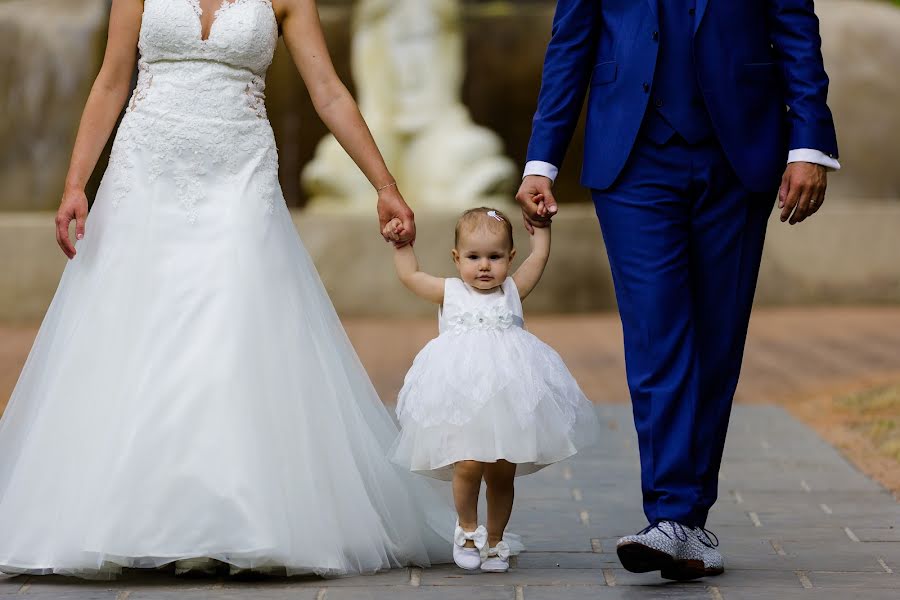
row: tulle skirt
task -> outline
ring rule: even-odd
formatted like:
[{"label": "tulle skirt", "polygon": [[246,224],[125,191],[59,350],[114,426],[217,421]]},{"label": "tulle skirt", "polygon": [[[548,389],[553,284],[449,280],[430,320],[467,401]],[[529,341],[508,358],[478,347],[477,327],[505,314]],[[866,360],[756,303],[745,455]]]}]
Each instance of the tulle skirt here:
[{"label": "tulle skirt", "polygon": [[453,463],[463,460],[490,462],[505,460],[517,464],[517,476],[528,474],[573,455],[580,449],[594,443],[598,434],[597,417],[593,406],[583,393],[558,354],[549,346],[521,327],[514,326],[507,329],[445,332],[427,344],[416,358],[406,377],[398,399],[397,413],[401,426],[401,434],[391,450],[392,460],[407,469],[438,479],[451,480]]},{"label": "tulle skirt", "polygon": [[[104,179],[75,259],[69,262],[0,425],[0,571],[104,576],[126,567],[156,567],[181,559],[208,557],[242,568],[284,567],[285,572],[342,575],[449,560],[454,515],[445,500],[422,479],[393,466],[386,455],[398,431],[360,364],[298,235],[276,184],[274,202],[247,194],[260,186],[218,183],[214,171],[197,177],[206,194],[189,219],[178,200],[180,187],[163,173],[148,177],[146,156],[131,156],[131,195],[117,199]],[[244,165],[248,180],[259,175],[251,163]]]}]

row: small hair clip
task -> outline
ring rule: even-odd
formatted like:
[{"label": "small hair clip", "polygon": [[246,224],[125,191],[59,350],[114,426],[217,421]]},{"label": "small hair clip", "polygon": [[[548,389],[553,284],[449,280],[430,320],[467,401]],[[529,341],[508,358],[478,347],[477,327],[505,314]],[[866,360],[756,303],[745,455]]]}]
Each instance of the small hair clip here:
[{"label": "small hair clip", "polygon": [[501,216],[494,210],[490,210],[486,212],[487,216],[491,217],[501,222],[505,222],[505,219]]}]

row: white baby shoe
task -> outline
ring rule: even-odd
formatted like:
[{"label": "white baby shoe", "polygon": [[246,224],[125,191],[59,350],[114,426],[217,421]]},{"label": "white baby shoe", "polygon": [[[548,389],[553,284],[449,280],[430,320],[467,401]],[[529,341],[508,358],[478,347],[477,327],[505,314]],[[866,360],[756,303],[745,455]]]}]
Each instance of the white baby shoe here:
[{"label": "white baby shoe", "polygon": [[505,541],[500,541],[496,547],[489,548],[486,559],[481,563],[481,570],[487,572],[503,573],[508,571],[509,567],[510,547]]},{"label": "white baby shoe", "polygon": [[[487,541],[487,531],[484,526],[479,526],[474,532],[465,532],[460,526],[457,519],[454,535],[453,552],[454,563],[461,568],[467,570],[476,570],[481,566],[483,557],[486,555]],[[476,548],[471,548],[464,546],[468,541],[472,541]]]}]

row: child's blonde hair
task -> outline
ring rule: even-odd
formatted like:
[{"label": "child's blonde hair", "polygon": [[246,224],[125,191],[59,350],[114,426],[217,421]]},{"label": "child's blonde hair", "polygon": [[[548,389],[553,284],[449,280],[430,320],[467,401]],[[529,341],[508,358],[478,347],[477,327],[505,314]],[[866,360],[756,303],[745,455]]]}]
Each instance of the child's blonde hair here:
[{"label": "child's blonde hair", "polygon": [[513,233],[511,222],[507,216],[499,210],[487,207],[479,207],[467,210],[462,214],[456,224],[454,246],[458,247],[461,234],[464,232],[468,233],[482,227],[494,232],[498,231],[502,231],[506,234],[509,244],[510,250],[514,248]]}]

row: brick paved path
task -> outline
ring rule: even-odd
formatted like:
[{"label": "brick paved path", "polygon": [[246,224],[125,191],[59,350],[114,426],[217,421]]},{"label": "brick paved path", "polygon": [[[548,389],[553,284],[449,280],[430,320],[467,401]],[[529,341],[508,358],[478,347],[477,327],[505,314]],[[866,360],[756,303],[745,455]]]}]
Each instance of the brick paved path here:
[{"label": "brick paved path", "polygon": [[314,578],[252,582],[179,580],[165,573],[130,575],[117,582],[83,582],[61,578],[15,578],[0,580],[0,596],[22,595],[23,599],[110,600],[143,600],[229,598],[320,600],[490,599],[551,600],[653,599],[657,598],[753,600],[808,598],[875,600],[900,598],[900,506],[881,488],[854,470],[839,454],[778,407],[744,406],[737,409],[726,453],[720,496],[709,525],[720,536],[728,570],[724,576],[686,584],[665,582],[653,574],[635,575],[621,569],[613,552],[616,537],[642,527],[635,439],[628,408],[621,405],[598,406],[605,428],[602,444],[574,459],[519,480],[517,507],[510,527],[521,534],[528,550],[517,558],[515,567],[506,575],[466,574],[451,566],[397,570],[378,575],[327,581]]}]

